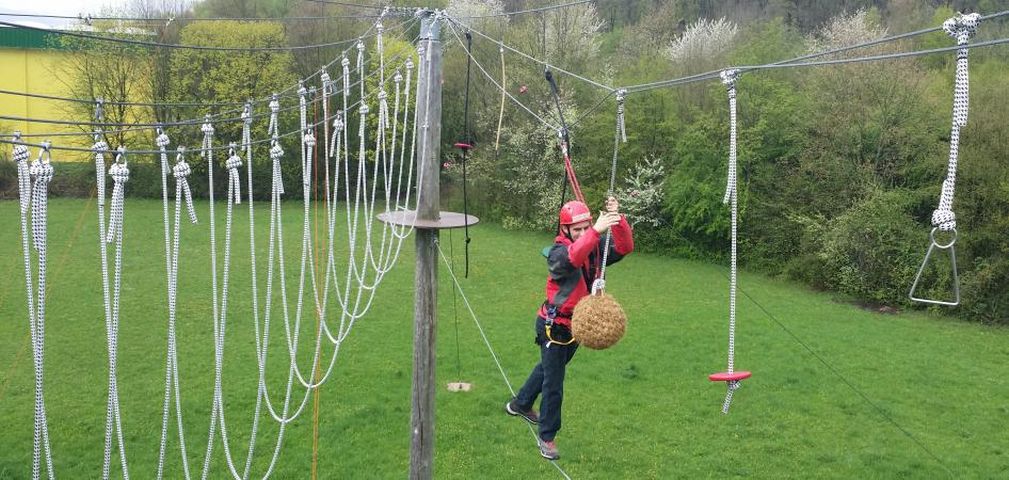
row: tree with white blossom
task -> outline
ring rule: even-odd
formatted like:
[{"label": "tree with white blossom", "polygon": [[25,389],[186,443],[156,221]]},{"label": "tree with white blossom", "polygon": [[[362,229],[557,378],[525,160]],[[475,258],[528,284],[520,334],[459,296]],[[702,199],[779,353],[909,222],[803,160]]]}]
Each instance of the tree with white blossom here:
[{"label": "tree with white blossom", "polygon": [[663,188],[665,181],[665,171],[661,158],[650,156],[635,165],[631,174],[626,180],[626,186],[617,191],[617,195],[621,202],[621,207],[633,225],[646,224],[656,228],[661,224],[663,199]]}]

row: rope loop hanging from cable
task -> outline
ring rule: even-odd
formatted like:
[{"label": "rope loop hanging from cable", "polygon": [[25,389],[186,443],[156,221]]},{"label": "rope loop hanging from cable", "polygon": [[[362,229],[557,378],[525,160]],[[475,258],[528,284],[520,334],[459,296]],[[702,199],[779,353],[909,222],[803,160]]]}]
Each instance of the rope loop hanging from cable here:
[{"label": "rope loop hanging from cable", "polygon": [[270,112],[270,118],[268,128],[268,133],[271,137],[271,147],[269,153],[272,163],[273,188],[277,193],[281,195],[285,193],[280,161],[284,154],[284,151],[280,144],[279,137],[279,114],[280,108],[279,95],[275,93],[269,103]]},{"label": "rope loop hanging from cable", "polygon": [[[50,479],[54,477],[48,430],[48,422],[44,398],[44,360],[47,260],[47,215],[48,185],[54,175],[51,163],[50,141],[43,141],[36,160],[28,164],[29,153],[26,145],[16,144],[13,153],[18,165],[21,233],[25,275],[26,298],[32,347],[35,382],[34,434],[32,470],[34,479],[40,479],[43,458]],[[32,246],[37,253],[37,284],[33,285]],[[14,137],[20,140],[20,131]]]},{"label": "rope loop hanging from cable", "polygon": [[229,174],[229,198],[233,198],[233,204],[241,204],[240,181],[238,170],[242,165],[242,161],[238,153],[238,145],[233,142],[229,144],[229,156],[225,163]]},{"label": "rope loop hanging from cable", "polygon": [[734,371],[736,311],[737,272],[737,254],[738,200],[737,167],[737,117],[736,84],[740,71],[736,69],[727,69],[720,72],[721,82],[725,85],[729,102],[729,121],[730,131],[729,154],[726,187],[723,203],[730,204],[731,227],[730,240],[731,246],[730,265],[729,312],[729,333],[727,371],[709,375],[709,380],[726,382],[727,389],[726,394],[722,407],[722,413],[727,415],[735,391],[741,386],[741,381],[752,376],[749,371]]},{"label": "rope loop hanging from cable", "polygon": [[[946,177],[942,184],[939,202],[931,217],[932,229],[930,233],[930,244],[923,261],[918,270],[908,295],[911,300],[916,302],[949,306],[957,306],[960,301],[959,280],[956,262],[955,243],[957,239],[956,218],[953,208],[961,128],[967,125],[969,105],[969,82],[968,45],[970,40],[975,34],[981,18],[978,13],[960,14],[945,21],[942,26],[943,30],[957,41],[956,64],[949,151]],[[953,300],[938,300],[915,296],[923,272],[935,249],[948,250],[952,271]],[[951,232],[952,237],[945,244],[936,240],[936,231]]]}]

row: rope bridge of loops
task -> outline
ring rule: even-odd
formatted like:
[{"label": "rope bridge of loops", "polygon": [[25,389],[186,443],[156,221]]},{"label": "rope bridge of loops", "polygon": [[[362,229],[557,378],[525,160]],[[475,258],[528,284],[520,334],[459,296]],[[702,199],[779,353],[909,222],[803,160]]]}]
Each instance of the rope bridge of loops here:
[{"label": "rope bridge of loops", "polygon": [[[420,44],[404,61],[387,62],[381,16],[375,23],[374,52],[369,52],[363,38],[356,43],[355,69],[347,52],[340,58],[341,74],[333,80],[323,68],[318,89],[300,82],[297,89],[303,222],[297,285],[293,292],[287,283],[288,253],[283,244],[282,197],[285,193],[283,169],[291,157],[281,146],[279,95],[269,101],[268,141],[271,170],[265,289],[262,293],[254,220],[253,147],[253,103],[247,103],[241,112],[242,138],[228,145],[224,165],[228,176],[222,254],[218,253],[214,182],[216,142],[214,117],[208,115],[200,126],[202,144],[192,152],[179,144],[172,151],[169,133],[159,126],[154,137],[160,163],[168,312],[168,339],[157,478],[165,476],[170,417],[175,416],[183,476],[208,478],[218,428],[230,476],[240,480],[251,477],[262,406],[280,426],[264,477],[275,471],[286,427],[303,413],[311,393],[331,377],[340,348],[358,321],[366,315],[386,274],[395,266],[413,226],[382,223],[377,229],[373,220],[379,212],[406,212],[415,206],[424,180],[414,165],[418,146],[423,150],[426,137],[418,144],[418,125],[426,125],[431,119],[418,117],[416,103],[427,101],[415,89],[432,78],[429,45]],[[214,347],[214,383],[207,447],[201,469],[190,465],[184,429],[176,324],[186,301],[179,294],[180,255],[184,255],[182,209],[191,225],[199,223],[190,188],[193,152],[206,164],[208,173],[211,292]],[[109,478],[116,449],[124,479],[129,475],[118,389],[118,350],[127,185],[131,152],[120,146],[106,172],[106,159],[111,151],[96,128],[92,150],[96,172],[100,259],[109,359],[108,393],[102,478]],[[28,313],[35,369],[35,424],[32,478],[55,477],[50,447],[43,380],[48,183],[53,177],[50,143],[46,142],[31,163],[29,147],[15,134],[12,154],[17,166]],[[256,398],[244,466],[235,464],[224,410],[223,363],[230,301],[237,297],[231,290],[232,238],[235,206],[242,203],[240,170],[245,167],[250,240],[251,302],[258,376]],[[273,402],[266,380],[270,325],[279,310],[284,327],[289,366],[280,406]],[[314,159],[322,152],[325,205],[322,278],[318,278],[310,212]],[[311,368],[306,372],[297,362],[303,331],[302,321],[309,307],[318,317]],[[346,265],[337,265],[337,223],[346,231]],[[308,105],[322,106],[322,121],[309,123]],[[109,205],[105,197],[106,173],[114,183]],[[104,121],[100,101],[95,110],[96,127]],[[370,58],[379,64],[375,72],[365,72]],[[170,193],[170,176],[175,179],[174,198]],[[332,349],[326,362],[323,346]],[[169,153],[175,153],[175,164],[169,164]],[[109,244],[115,249],[109,266]],[[356,109],[356,133],[351,130]]]}]

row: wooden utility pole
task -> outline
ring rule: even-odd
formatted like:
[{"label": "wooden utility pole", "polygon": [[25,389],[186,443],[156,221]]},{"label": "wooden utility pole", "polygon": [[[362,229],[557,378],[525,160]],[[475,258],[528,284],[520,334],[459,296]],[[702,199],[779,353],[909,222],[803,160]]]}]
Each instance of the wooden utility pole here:
[{"label": "wooden utility pole", "polygon": [[435,440],[435,353],[437,318],[438,229],[459,228],[476,224],[479,220],[473,216],[460,213],[440,211],[440,167],[442,84],[442,46],[440,40],[440,16],[433,11],[423,11],[418,50],[424,49],[420,57],[418,76],[417,120],[420,126],[417,174],[419,194],[416,211],[387,211],[378,215],[379,220],[389,224],[415,227],[416,240],[414,333],[411,408],[411,438],[409,479],[414,480],[432,480]]},{"label": "wooden utility pole", "polygon": [[[410,469],[409,476],[410,480],[428,480],[433,478],[433,466],[435,439],[435,355],[437,316],[437,257],[438,228],[417,228],[416,233],[416,251],[414,341],[412,388]],[[418,98],[418,120],[421,124],[421,139],[418,170],[420,194],[417,202],[416,223],[420,224],[429,221],[437,222],[440,218],[440,180],[439,176],[441,128],[442,84],[442,45],[439,37],[440,21],[433,12],[429,11],[423,15],[419,44],[426,50],[420,61],[418,92],[425,97]]]}]

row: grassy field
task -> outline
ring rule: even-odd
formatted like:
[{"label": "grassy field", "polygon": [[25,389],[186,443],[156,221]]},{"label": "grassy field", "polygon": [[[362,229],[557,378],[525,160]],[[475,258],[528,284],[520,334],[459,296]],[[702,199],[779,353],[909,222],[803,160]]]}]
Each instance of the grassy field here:
[{"label": "grassy field", "polygon": [[[737,368],[755,372],[737,393],[729,416],[719,413],[725,387],[708,382],[706,374],[724,369],[727,331],[726,267],[635,253],[609,272],[609,291],[621,301],[631,321],[622,343],[607,351],[581,350],[569,367],[563,429],[558,438],[563,468],[574,478],[1004,478],[1009,476],[1009,331],[911,313],[880,315],[834,300],[831,295],[743,272],[739,284],[763,309],[741,295],[737,336]],[[401,261],[381,285],[371,312],[360,321],[340,350],[335,373],[321,389],[318,414],[320,478],[403,478],[408,469],[412,318],[413,240],[408,238]],[[50,265],[46,347],[46,396],[56,473],[65,479],[100,476],[106,400],[107,356],[93,200],[58,199],[50,204]],[[525,423],[502,414],[508,391],[460,298],[454,310],[451,283],[442,269],[438,341],[439,383],[462,380],[475,384],[472,393],[438,392],[436,478],[559,478],[557,471],[540,457]],[[120,390],[131,476],[150,479],[156,470],[166,350],[166,288],[160,202],[128,199],[120,348]],[[545,274],[539,251],[550,238],[483,225],[473,228],[471,276],[463,285],[512,383],[520,384],[538,357],[531,329]],[[33,378],[16,203],[1,202],[0,243],[0,369],[0,479],[31,477]],[[213,387],[213,365],[207,203],[199,203],[200,225],[185,225],[181,258],[178,336],[185,429],[190,464],[198,473],[206,448]],[[236,215],[232,292],[225,353],[224,384],[229,437],[239,468],[244,465],[256,394],[256,370],[249,287],[248,216],[244,204]],[[275,478],[308,478],[312,472],[312,404],[286,431]],[[283,323],[278,315],[272,323],[268,380],[271,399],[281,403],[288,368]],[[284,210],[290,281],[296,280],[301,218],[297,203]],[[277,423],[263,416],[251,476],[262,476],[276,441]],[[165,477],[182,477],[177,437],[172,419]],[[228,472],[217,436],[210,478],[226,478]],[[260,203],[258,247],[265,267],[267,211]],[[314,335],[303,333],[298,364],[307,372]],[[461,231],[454,234],[457,269],[461,271]],[[223,239],[223,208],[218,209],[219,239]],[[782,325],[817,354],[805,350]],[[305,391],[296,387],[293,398],[300,401]]]}]

